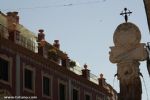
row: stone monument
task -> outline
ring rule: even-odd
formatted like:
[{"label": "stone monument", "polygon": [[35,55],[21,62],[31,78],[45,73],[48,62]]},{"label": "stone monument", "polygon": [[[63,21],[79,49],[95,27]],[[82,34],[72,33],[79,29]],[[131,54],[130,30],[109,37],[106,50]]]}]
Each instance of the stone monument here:
[{"label": "stone monument", "polygon": [[140,65],[139,61],[143,61],[147,59],[147,53],[146,46],[144,43],[140,43],[141,38],[141,34],[139,29],[135,24],[125,21],[125,23],[120,24],[116,29],[114,33],[113,40],[115,46],[110,47],[111,51],[109,52],[110,56],[110,61],[117,64],[117,74],[116,74],[120,84],[120,87],[119,100],[141,100],[142,90],[140,75],[142,75],[140,72],[139,65]]}]

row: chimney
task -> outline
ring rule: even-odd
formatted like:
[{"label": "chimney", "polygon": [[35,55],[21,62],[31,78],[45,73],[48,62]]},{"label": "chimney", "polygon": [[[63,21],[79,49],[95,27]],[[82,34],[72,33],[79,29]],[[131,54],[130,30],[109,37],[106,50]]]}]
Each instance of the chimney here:
[{"label": "chimney", "polygon": [[10,38],[8,39],[14,42],[20,41],[19,40],[20,35],[19,37],[20,33],[17,29],[17,27],[19,23],[19,19],[18,12],[8,12],[7,15],[7,25],[9,36],[8,38]]},{"label": "chimney", "polygon": [[69,66],[70,59],[69,58],[67,54],[64,54],[64,56],[62,60],[61,58],[61,63],[63,67],[68,68]]},{"label": "chimney", "polygon": [[44,47],[46,43],[45,38],[45,34],[43,32],[45,31],[42,29],[40,29],[38,35],[38,41],[37,39],[38,45],[38,54],[42,56],[44,56]]},{"label": "chimney", "polygon": [[90,78],[90,70],[86,68],[88,67],[85,63],[84,68],[82,71],[82,76],[87,79],[89,80]]},{"label": "chimney", "polygon": [[8,12],[7,15],[7,22],[9,31],[12,31],[17,30],[17,26],[19,23],[19,19],[18,12]]},{"label": "chimney", "polygon": [[38,42],[39,42],[44,39],[45,41],[45,34],[43,32],[45,31],[43,29],[39,29],[38,38]]},{"label": "chimney", "polygon": [[19,16],[17,16],[18,14],[18,12],[13,12],[15,16],[16,22],[18,25],[19,23]]},{"label": "chimney", "polygon": [[57,48],[57,49],[61,49],[60,48],[59,40],[54,40],[53,46]]},{"label": "chimney", "polygon": [[98,78],[99,86],[104,87],[106,83],[105,78],[103,78],[103,74],[101,72],[100,76],[99,80]]}]

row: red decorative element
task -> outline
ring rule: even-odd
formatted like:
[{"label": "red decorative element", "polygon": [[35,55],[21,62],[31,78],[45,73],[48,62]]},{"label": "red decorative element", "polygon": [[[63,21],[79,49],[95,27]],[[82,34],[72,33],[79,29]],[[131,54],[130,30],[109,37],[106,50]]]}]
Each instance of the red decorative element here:
[{"label": "red decorative element", "polygon": [[87,69],[88,65],[87,67],[87,64],[84,64],[84,69],[82,71],[82,76],[87,79],[89,80],[90,78],[90,70]]},{"label": "red decorative element", "polygon": [[42,29],[40,29],[38,35],[38,42],[39,42],[43,39],[45,39],[45,34],[43,32],[45,31]]},{"label": "red decorative element", "polygon": [[45,31],[42,29],[40,29],[38,34],[38,38],[37,43],[38,41],[38,54],[39,54],[43,56],[44,54],[44,48],[42,47],[44,47],[46,43],[45,38],[45,34],[43,32]]},{"label": "red decorative element", "polygon": [[105,78],[103,78],[103,74],[101,72],[100,77],[99,79],[98,77],[99,85],[99,86],[104,87],[106,83]]},{"label": "red decorative element", "polygon": [[20,37],[19,39],[20,35],[20,32],[16,30],[12,31],[10,31],[9,34],[8,39],[14,42],[19,41]]},{"label": "red decorative element", "polygon": [[40,45],[43,47],[44,47],[46,43],[45,39],[43,39],[40,41]]},{"label": "red decorative element", "polygon": [[54,40],[53,46],[59,49],[60,47],[59,40]]}]

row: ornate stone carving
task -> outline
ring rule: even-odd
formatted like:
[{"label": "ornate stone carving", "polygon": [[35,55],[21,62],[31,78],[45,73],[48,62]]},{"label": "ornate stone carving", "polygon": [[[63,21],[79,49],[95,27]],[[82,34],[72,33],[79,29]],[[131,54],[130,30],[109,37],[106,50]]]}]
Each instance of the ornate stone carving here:
[{"label": "ornate stone carving", "polygon": [[109,48],[111,49],[110,54],[110,61],[113,63],[117,63],[117,75],[118,79],[120,82],[120,91],[119,100],[141,100],[142,89],[141,85],[140,76],[139,78],[140,72],[139,65],[140,65],[139,61],[142,61],[146,59],[147,57],[147,52],[144,43],[140,43],[141,38],[141,34],[137,26],[131,23],[123,23],[118,26],[114,34],[114,36],[113,38],[115,46]]},{"label": "ornate stone carving", "polygon": [[137,28],[138,27],[130,23],[124,23],[120,25],[119,25],[116,30],[114,34],[113,39],[115,46],[128,46],[126,45],[132,46],[133,44],[133,46],[139,43],[141,39],[141,37],[140,30]]}]

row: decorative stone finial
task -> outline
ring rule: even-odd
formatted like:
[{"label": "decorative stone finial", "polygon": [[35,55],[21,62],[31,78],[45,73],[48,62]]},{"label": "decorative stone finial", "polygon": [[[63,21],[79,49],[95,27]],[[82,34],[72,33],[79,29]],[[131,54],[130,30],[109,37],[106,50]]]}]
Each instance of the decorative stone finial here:
[{"label": "decorative stone finial", "polygon": [[43,29],[39,29],[38,38],[38,42],[41,42],[41,40],[45,40],[45,34],[43,32],[45,31]]},{"label": "decorative stone finial", "polygon": [[82,76],[87,79],[89,80],[90,78],[90,70],[86,68],[88,67],[87,64],[84,64],[84,69],[82,69]]},{"label": "decorative stone finial", "polygon": [[101,72],[100,76],[101,80],[103,78],[103,74]]},{"label": "decorative stone finial", "polygon": [[39,29],[39,32],[42,33],[45,31],[43,29]]},{"label": "decorative stone finial", "polygon": [[59,49],[60,47],[59,40],[54,40],[53,46]]},{"label": "decorative stone finial", "polygon": [[84,64],[84,68],[87,69],[88,65],[87,67],[87,64]]},{"label": "decorative stone finial", "polygon": [[59,42],[59,40],[54,40],[54,41],[57,45]]}]

